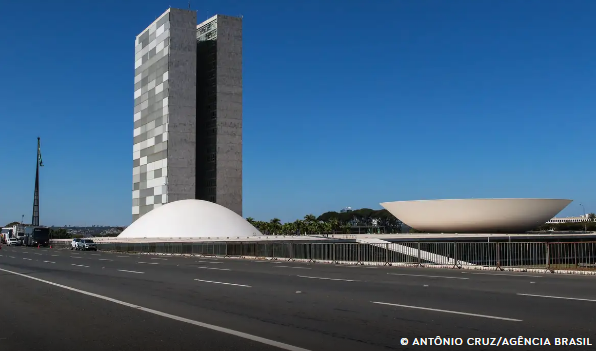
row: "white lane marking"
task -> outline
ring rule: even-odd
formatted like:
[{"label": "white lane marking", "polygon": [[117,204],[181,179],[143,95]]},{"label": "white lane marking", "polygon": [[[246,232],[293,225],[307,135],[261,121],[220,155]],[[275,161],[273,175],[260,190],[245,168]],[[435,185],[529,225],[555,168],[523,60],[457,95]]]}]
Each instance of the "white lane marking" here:
[{"label": "white lane marking", "polygon": [[89,266],[84,265],[72,264],[70,265],[80,267],[89,268]]},{"label": "white lane marking", "polygon": [[196,268],[203,269],[217,270],[226,271],[230,271],[230,269],[221,268],[207,267],[198,267]]},{"label": "white lane marking", "polygon": [[24,254],[28,254],[28,252],[23,252]]},{"label": "white lane marking", "polygon": [[153,260],[166,260],[168,259],[162,258],[150,258]]},{"label": "white lane marking", "polygon": [[31,260],[29,261],[33,260],[28,258],[23,258],[23,260]]},{"label": "white lane marking", "polygon": [[83,257],[73,257],[75,256],[71,257],[71,258],[76,259],[80,259]]},{"label": "white lane marking", "polygon": [[136,262],[139,264],[146,264],[146,262]]},{"label": "white lane marking", "polygon": [[96,256],[100,256],[100,254],[92,254],[90,255]]},{"label": "white lane marking", "polygon": [[409,274],[391,273],[387,273],[388,275],[405,276],[419,277],[436,278],[454,279],[467,280],[470,278],[461,277],[443,276],[423,275]]},{"label": "white lane marking", "polygon": [[392,306],[406,308],[424,310],[438,312],[470,316],[474,317],[478,317],[492,319],[517,322],[522,322],[522,320],[510,318],[478,314],[446,310],[422,307],[405,305],[370,301],[375,304]]},{"label": "white lane marking", "polygon": [[337,281],[342,281],[355,282],[359,280],[356,280],[343,279],[335,278],[317,277],[307,276],[297,275],[298,277],[312,279],[330,280]]},{"label": "white lane marking", "polygon": [[245,287],[250,288],[251,286],[239,284],[229,283],[222,282],[210,281],[206,280],[194,279],[196,281],[209,283],[218,284],[229,285],[234,286]]},{"label": "white lane marking", "polygon": [[310,350],[287,344],[230,329],[217,326],[189,319],[136,305],[97,294],[55,283],[38,278],[0,268],[0,271],[2,271],[51,285],[82,294],[111,302],[124,306],[156,315],[185,323],[231,335],[286,350],[291,351],[310,351]]},{"label": "white lane marking", "polygon": [[115,257],[122,258],[126,258],[129,256],[117,256]]},{"label": "white lane marking", "polygon": [[222,262],[207,262],[210,264],[220,264],[224,262]]},{"label": "white lane marking", "polygon": [[144,272],[133,271],[127,270],[119,270],[117,271],[131,273],[140,274],[144,274]]},{"label": "white lane marking", "polygon": [[53,257],[58,257],[60,255],[50,255]]},{"label": "white lane marking", "polygon": [[114,260],[108,259],[99,259],[97,260],[104,261],[112,261]]},{"label": "white lane marking", "polygon": [[55,264],[55,262],[49,261],[42,261],[45,263],[50,263]]},{"label": "white lane marking", "polygon": [[557,299],[571,300],[580,301],[592,302],[596,302],[596,300],[592,299],[576,298],[565,297],[553,296],[544,295],[526,294],[518,293],[517,295],[521,296],[536,297],[546,298]]},{"label": "white lane marking", "polygon": [[37,255],[43,255],[40,253],[33,253]]},{"label": "white lane marking", "polygon": [[[544,276],[530,275],[516,274],[498,273],[470,273],[468,274],[477,275],[482,275],[501,276],[509,276],[522,277],[526,277],[541,278]],[[467,272],[461,272],[464,273],[469,273]]]},{"label": "white lane marking", "polygon": [[8,256],[11,258],[16,258],[13,256]]},{"label": "white lane marking", "polygon": [[151,262],[146,264],[153,265],[157,265],[160,263],[155,262]]},{"label": "white lane marking", "polygon": [[298,267],[286,266],[275,266],[275,268],[283,268],[300,269],[313,269],[309,267],[304,267],[296,266]]},{"label": "white lane marking", "polygon": [[0,255],[0,257],[3,257],[3,255]]},{"label": "white lane marking", "polygon": [[271,262],[274,264],[281,264],[284,262]]}]

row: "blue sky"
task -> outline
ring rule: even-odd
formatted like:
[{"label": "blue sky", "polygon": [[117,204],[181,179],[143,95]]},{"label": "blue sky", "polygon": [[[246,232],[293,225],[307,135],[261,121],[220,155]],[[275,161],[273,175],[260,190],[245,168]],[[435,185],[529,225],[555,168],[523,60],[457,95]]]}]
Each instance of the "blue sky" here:
[{"label": "blue sky", "polygon": [[[244,214],[264,221],[274,217],[287,221],[348,206],[380,208],[379,202],[420,199],[486,197],[531,197],[568,198],[576,200],[560,215],[579,215],[582,202],[588,212],[596,212],[594,145],[596,90],[595,1],[485,0],[335,1],[209,0],[191,2],[200,21],[215,14],[244,15]],[[48,225],[130,224],[131,212],[134,52],[134,37],[170,6],[187,9],[188,2],[177,0],[91,1],[5,1],[0,29],[4,36],[0,54],[2,145],[0,149],[0,224],[24,218],[31,221],[37,136],[42,136],[41,223]]]}]

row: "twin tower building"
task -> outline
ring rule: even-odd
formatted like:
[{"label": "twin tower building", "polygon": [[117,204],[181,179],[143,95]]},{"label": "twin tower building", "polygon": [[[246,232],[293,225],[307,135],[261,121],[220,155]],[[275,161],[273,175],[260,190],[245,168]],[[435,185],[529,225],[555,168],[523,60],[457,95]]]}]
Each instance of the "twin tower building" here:
[{"label": "twin tower building", "polygon": [[186,199],[199,199],[214,202],[242,215],[242,18],[217,15],[197,25],[197,11],[170,8],[135,38],[133,179],[132,206],[133,222],[153,209],[169,202]]}]

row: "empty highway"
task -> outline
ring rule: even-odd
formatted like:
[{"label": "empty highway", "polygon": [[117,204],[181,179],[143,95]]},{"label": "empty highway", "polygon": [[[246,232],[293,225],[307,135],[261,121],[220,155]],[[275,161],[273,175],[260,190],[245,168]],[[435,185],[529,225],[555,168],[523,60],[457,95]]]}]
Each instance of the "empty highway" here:
[{"label": "empty highway", "polygon": [[[463,345],[443,349],[467,347],[474,350],[495,349],[495,346],[468,346],[467,338],[551,338],[588,338],[596,346],[596,277],[547,274],[390,267],[348,266],[248,259],[159,256],[2,246],[0,253],[0,349],[4,351],[31,350],[57,351],[74,350],[269,350],[410,350],[432,347],[411,345],[413,338],[463,338]],[[501,350],[529,348],[522,346],[500,346]],[[571,346],[574,350],[593,349],[592,346]],[[402,345],[402,338],[409,338],[408,346]]]}]

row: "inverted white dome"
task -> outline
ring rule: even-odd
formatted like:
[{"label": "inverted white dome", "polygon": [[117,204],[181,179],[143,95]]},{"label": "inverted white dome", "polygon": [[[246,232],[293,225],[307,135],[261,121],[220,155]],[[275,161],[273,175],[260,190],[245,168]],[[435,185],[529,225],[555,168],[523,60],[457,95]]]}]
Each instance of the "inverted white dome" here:
[{"label": "inverted white dome", "polygon": [[166,204],[151,211],[135,221],[117,237],[122,238],[179,238],[236,237],[259,236],[263,235],[256,228],[243,218],[226,207],[207,201],[190,199],[177,201]]},{"label": "inverted white dome", "polygon": [[413,228],[425,232],[464,233],[523,233],[533,229],[545,223],[567,206],[573,200],[563,199],[521,199],[457,199],[435,200],[401,201],[381,203],[384,208],[404,223]]}]

